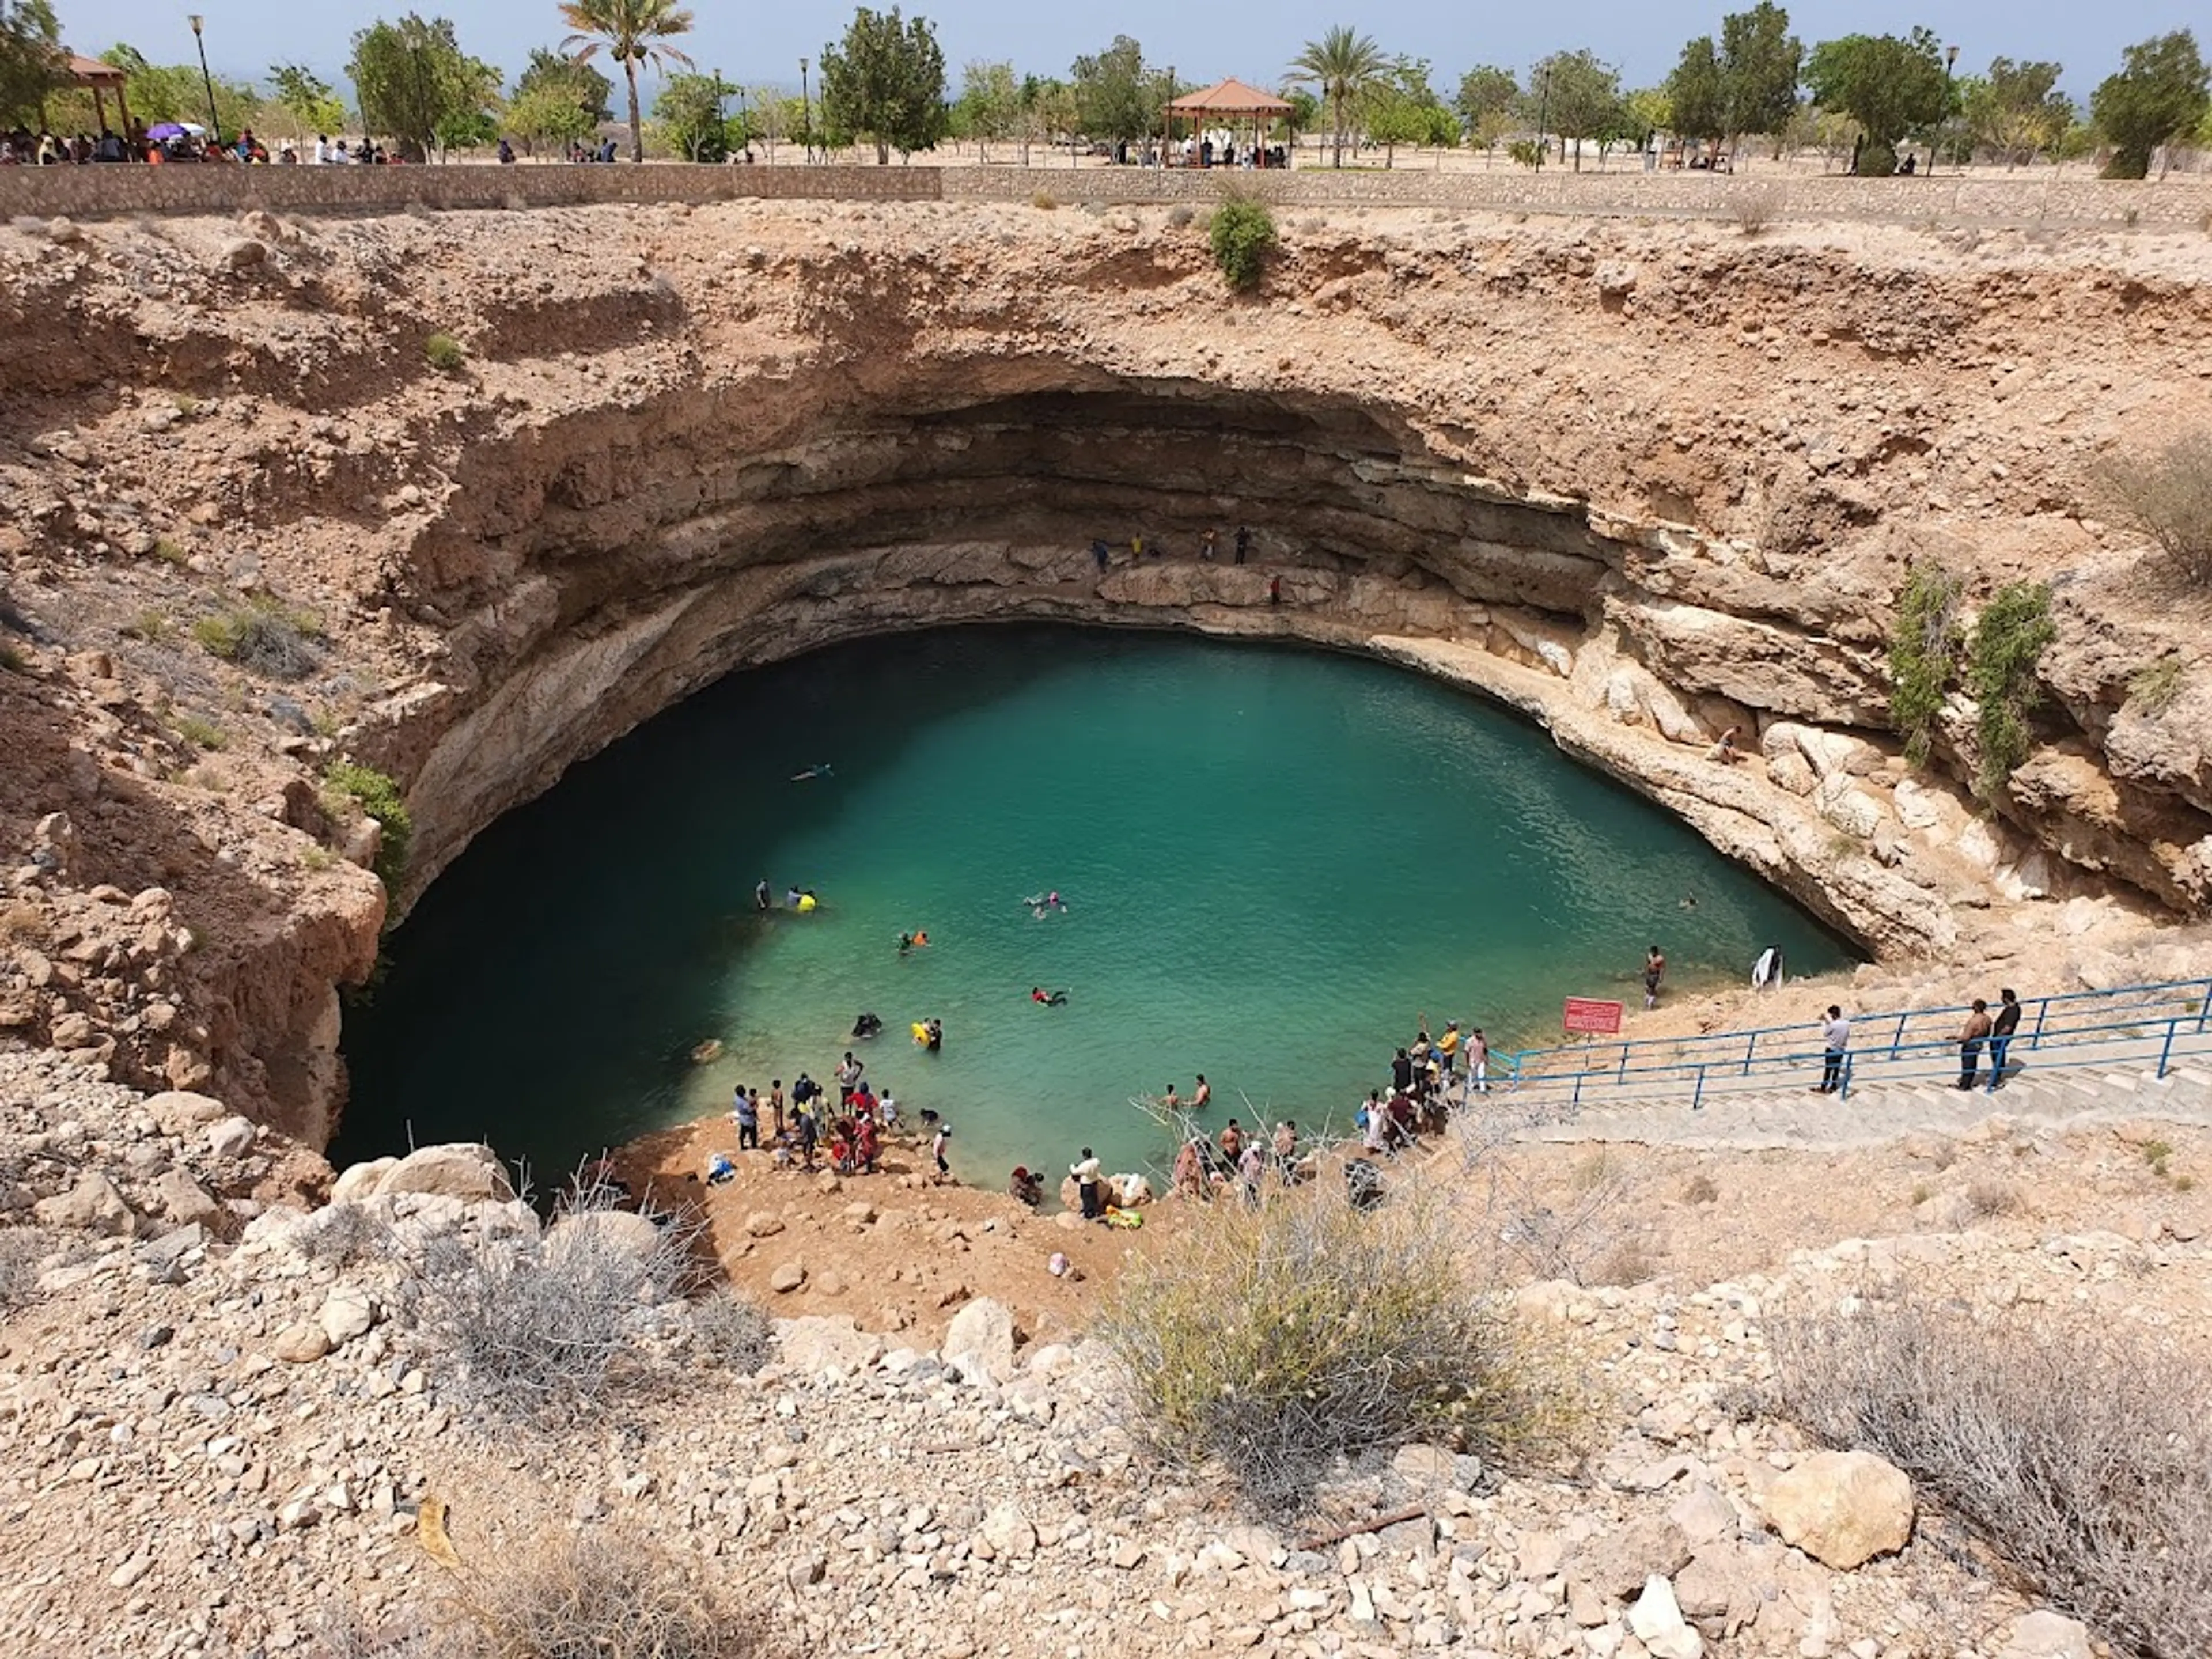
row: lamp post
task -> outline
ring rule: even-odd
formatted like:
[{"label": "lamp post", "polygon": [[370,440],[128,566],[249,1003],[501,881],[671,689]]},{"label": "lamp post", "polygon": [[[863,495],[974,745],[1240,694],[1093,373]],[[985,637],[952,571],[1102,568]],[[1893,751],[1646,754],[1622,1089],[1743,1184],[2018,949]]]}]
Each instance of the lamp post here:
[{"label": "lamp post", "polygon": [[1945,89],[1942,118],[1938,125],[1936,140],[1931,143],[1931,153],[1929,172],[1931,178],[1936,171],[1937,149],[1942,136],[1948,131],[1952,115],[1952,94],[1954,70],[1960,48],[1956,44],[1947,46],[1945,52]]},{"label": "lamp post", "polygon": [[802,56],[799,61],[802,77],[802,136],[806,162],[811,163],[813,160],[811,125],[811,99],[808,79],[809,59]]},{"label": "lamp post", "polygon": [[721,159],[726,162],[730,157],[725,108],[725,93],[722,77],[718,67],[713,70],[716,95],[716,137],[721,150]]},{"label": "lamp post", "polygon": [[210,75],[209,71],[204,39],[204,15],[191,13],[188,17],[188,22],[195,37],[207,100],[210,120],[210,134],[216,146],[220,149],[222,141]]},{"label": "lamp post", "polygon": [[1547,126],[1548,99],[1549,86],[1552,74],[1551,65],[1547,63],[1545,67],[1540,99],[1540,113],[1536,171],[1540,173],[1547,148],[1546,131]]}]

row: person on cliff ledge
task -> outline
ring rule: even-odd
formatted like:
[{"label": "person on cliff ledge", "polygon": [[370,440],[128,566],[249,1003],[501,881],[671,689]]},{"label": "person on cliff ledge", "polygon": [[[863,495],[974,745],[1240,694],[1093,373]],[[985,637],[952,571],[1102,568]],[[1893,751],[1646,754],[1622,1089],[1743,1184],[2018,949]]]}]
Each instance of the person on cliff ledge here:
[{"label": "person on cliff ledge", "polygon": [[1246,562],[1250,545],[1250,533],[1247,526],[1240,525],[1235,532],[1234,542],[1233,563],[1241,566]]}]

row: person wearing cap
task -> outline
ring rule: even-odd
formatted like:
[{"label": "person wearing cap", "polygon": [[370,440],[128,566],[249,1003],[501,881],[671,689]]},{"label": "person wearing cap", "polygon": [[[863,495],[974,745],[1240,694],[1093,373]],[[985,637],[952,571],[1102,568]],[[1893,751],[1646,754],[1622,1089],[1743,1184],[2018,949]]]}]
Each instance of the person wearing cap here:
[{"label": "person wearing cap", "polygon": [[1099,1220],[1103,1214],[1099,1195],[1101,1164],[1091,1147],[1084,1146],[1079,1161],[1070,1166],[1070,1174],[1078,1182],[1082,1217],[1087,1220]]}]

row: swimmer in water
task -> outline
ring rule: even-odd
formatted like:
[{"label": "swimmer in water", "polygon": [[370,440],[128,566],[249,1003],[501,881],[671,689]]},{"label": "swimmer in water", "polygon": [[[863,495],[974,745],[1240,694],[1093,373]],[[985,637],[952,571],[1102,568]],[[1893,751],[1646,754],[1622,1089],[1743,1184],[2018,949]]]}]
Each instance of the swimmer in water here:
[{"label": "swimmer in water", "polygon": [[802,896],[800,890],[795,886],[787,889],[785,897],[785,902],[788,908],[797,908]]},{"label": "swimmer in water", "polygon": [[808,781],[817,778],[828,778],[834,775],[830,763],[822,763],[811,767],[792,776],[791,781]]},{"label": "swimmer in water", "polygon": [[754,897],[757,911],[766,912],[772,908],[770,888],[767,879],[763,877],[757,884],[754,891]]},{"label": "swimmer in water", "polygon": [[1033,1003],[1046,1006],[1065,1006],[1068,1000],[1068,994],[1064,988],[1048,992],[1039,987],[1033,987],[1030,994]]}]

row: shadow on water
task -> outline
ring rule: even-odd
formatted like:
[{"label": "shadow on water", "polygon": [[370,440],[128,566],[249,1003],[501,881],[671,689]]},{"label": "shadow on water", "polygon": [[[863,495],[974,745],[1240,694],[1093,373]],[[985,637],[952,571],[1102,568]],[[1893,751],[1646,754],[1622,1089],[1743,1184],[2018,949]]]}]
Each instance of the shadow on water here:
[{"label": "shadow on water", "polygon": [[[1362,1092],[1419,1009],[1542,1040],[1565,992],[1626,993],[1650,939],[1665,943],[1677,978],[1739,976],[1760,945],[1779,941],[1802,972],[1848,960],[1838,940],[1647,801],[1560,757],[1540,732],[1468,696],[1365,660],[1159,635],[1006,625],[857,642],[732,678],[660,715],[488,830],[427,894],[391,942],[392,969],[372,1005],[348,1017],[352,1102],[335,1154],[340,1161],[477,1134],[548,1176],[604,1146],[721,1106],[732,1084],[829,1073],[864,1006],[888,1028],[865,1056],[907,1103],[959,1115],[963,1171],[981,1180],[1086,1139],[1124,1166],[1158,1150],[1127,1097],[1206,1071],[1218,1092],[1316,1124]],[[755,913],[753,883],[816,888],[819,914]],[[921,1057],[902,1034],[925,1013],[945,1019],[946,1052]],[[1018,900],[1051,885],[1069,894],[1069,914],[1038,921]],[[1075,988],[1067,1009],[1035,1011],[1026,994],[1038,981]],[[919,925],[936,943],[902,959],[891,941]],[[695,1066],[692,1048],[710,1037],[726,1045],[721,1060]],[[823,761],[831,776],[791,781]]]}]

